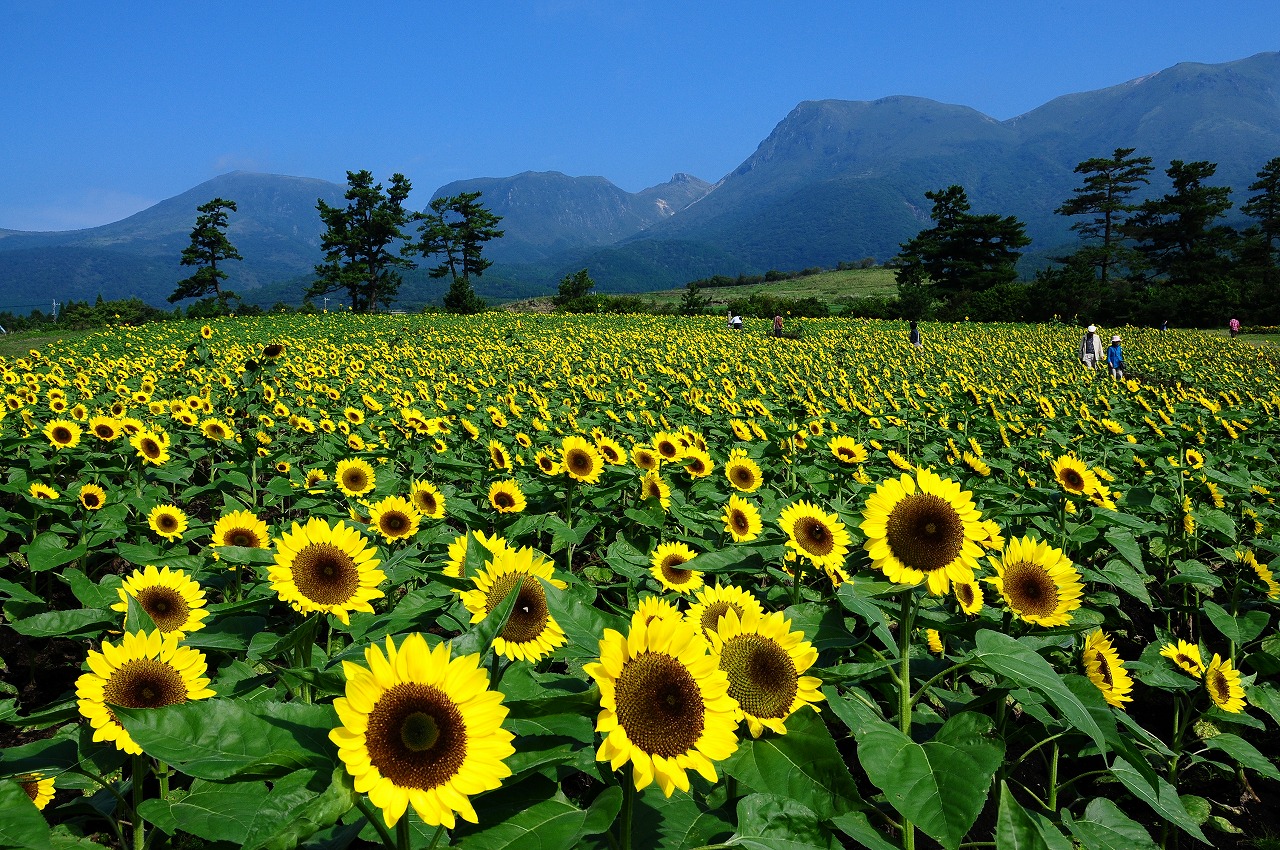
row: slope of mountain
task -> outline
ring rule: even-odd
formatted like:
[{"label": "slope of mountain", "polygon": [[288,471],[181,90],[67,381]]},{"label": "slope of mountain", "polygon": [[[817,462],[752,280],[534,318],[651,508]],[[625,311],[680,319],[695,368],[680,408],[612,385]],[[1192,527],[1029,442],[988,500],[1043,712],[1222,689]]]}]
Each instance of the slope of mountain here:
[{"label": "slope of mountain", "polygon": [[487,247],[487,255],[499,262],[527,263],[620,241],[683,209],[711,188],[707,182],[679,173],[666,183],[634,193],[627,192],[602,177],[571,177],[559,172],[526,172],[505,178],[480,178],[454,182],[438,188],[432,198],[481,191],[483,204],[503,219],[500,225],[507,235]]}]

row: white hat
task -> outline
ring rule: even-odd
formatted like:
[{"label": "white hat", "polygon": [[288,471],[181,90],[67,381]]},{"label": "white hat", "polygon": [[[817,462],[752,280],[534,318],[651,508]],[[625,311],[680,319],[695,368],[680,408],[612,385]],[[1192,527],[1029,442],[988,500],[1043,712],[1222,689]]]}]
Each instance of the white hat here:
[{"label": "white hat", "polygon": [[1087,331],[1093,333],[1091,332],[1096,332],[1097,329],[1096,326],[1091,324],[1087,327]]},{"label": "white hat", "polygon": [[1122,338],[1118,335],[1114,335],[1111,341],[1114,342],[1120,342]]}]

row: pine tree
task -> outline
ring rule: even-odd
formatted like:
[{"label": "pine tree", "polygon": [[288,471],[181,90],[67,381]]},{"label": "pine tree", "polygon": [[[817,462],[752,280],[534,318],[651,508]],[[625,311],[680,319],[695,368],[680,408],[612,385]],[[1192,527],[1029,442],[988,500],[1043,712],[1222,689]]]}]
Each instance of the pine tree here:
[{"label": "pine tree", "polygon": [[1133,157],[1134,148],[1116,148],[1110,158],[1092,158],[1079,163],[1073,171],[1085,175],[1083,186],[1074,190],[1074,196],[1055,210],[1059,215],[1072,216],[1088,215],[1088,219],[1074,223],[1071,228],[1089,243],[1076,252],[1075,258],[1096,268],[1104,289],[1110,280],[1112,270],[1118,265],[1125,265],[1133,256],[1132,249],[1125,245],[1126,226],[1130,217],[1139,207],[1128,202],[1128,197],[1142,185],[1150,183],[1146,176],[1152,171],[1151,157]]},{"label": "pine tree", "polygon": [[421,239],[405,249],[427,256],[443,256],[442,262],[428,272],[432,278],[451,277],[451,284],[444,298],[444,307],[451,313],[474,313],[484,309],[487,303],[474,292],[471,276],[480,277],[493,263],[482,256],[484,243],[504,235],[496,226],[501,219],[479,203],[480,191],[433,199],[429,204],[431,212],[415,217],[423,222],[419,229]]},{"label": "pine tree", "polygon": [[305,294],[311,298],[346,289],[353,312],[372,312],[394,299],[403,281],[399,270],[416,268],[415,264],[394,251],[395,245],[409,238],[402,229],[411,217],[403,205],[411,190],[411,182],[400,173],[394,174],[385,192],[381,183],[375,184],[372,173],[366,170],[347,172],[348,189],[344,196],[348,203],[346,207],[332,207],[319,198],[317,208],[326,227],[321,246],[325,253],[325,261],[315,266],[316,278]]},{"label": "pine tree", "polygon": [[1172,181],[1172,191],[1160,197],[1143,202],[1132,222],[1132,231],[1150,276],[1174,286],[1194,285],[1224,280],[1231,272],[1231,251],[1236,241],[1235,230],[1218,222],[1231,207],[1230,187],[1204,185],[1216,172],[1216,164],[1205,161],[1186,162],[1175,159],[1165,172]]},{"label": "pine tree", "polygon": [[196,266],[198,270],[191,276],[178,282],[175,291],[166,299],[171,303],[190,298],[197,298],[212,294],[217,298],[220,306],[225,308],[227,299],[232,293],[223,291],[220,282],[228,277],[227,273],[217,267],[220,260],[242,260],[243,258],[225,235],[228,220],[227,213],[238,211],[235,201],[216,198],[196,208],[199,213],[191,235],[191,244],[182,251],[180,263],[185,266]]}]

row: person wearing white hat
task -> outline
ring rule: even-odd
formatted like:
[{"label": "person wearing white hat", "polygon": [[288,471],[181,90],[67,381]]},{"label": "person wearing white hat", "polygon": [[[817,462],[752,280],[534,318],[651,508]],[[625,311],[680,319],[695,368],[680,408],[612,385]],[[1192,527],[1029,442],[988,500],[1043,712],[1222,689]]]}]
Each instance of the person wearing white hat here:
[{"label": "person wearing white hat", "polygon": [[1110,370],[1110,374],[1113,380],[1124,380],[1124,364],[1121,343],[1121,337],[1118,335],[1113,335],[1111,343],[1106,352],[1106,358]]},{"label": "person wearing white hat", "polygon": [[1101,341],[1096,332],[1096,326],[1092,324],[1088,326],[1079,348],[1079,359],[1090,370],[1095,370],[1103,358],[1103,349]]}]

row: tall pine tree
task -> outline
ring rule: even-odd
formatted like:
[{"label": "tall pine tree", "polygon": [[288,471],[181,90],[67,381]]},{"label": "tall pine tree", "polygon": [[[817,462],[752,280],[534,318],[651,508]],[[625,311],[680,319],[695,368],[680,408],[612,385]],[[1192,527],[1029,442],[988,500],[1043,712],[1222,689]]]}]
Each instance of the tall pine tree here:
[{"label": "tall pine tree", "polygon": [[198,207],[199,215],[190,237],[192,243],[182,251],[180,263],[185,266],[197,266],[195,274],[177,283],[175,291],[166,299],[171,303],[190,298],[197,298],[212,294],[217,298],[220,307],[225,310],[227,299],[232,293],[223,291],[220,282],[228,277],[227,273],[218,267],[219,261],[244,259],[225,235],[228,222],[228,211],[237,212],[236,202],[218,197]]},{"label": "tall pine tree", "polygon": [[1149,183],[1147,176],[1152,170],[1151,157],[1133,157],[1134,148],[1116,148],[1110,158],[1092,158],[1079,163],[1073,171],[1085,176],[1082,186],[1073,190],[1074,196],[1056,209],[1056,213],[1067,216],[1090,216],[1070,226],[1087,243],[1074,254],[1074,260],[1094,267],[1104,288],[1109,282],[1116,267],[1126,265],[1133,255],[1132,249],[1125,245],[1127,219],[1139,208],[1129,202],[1129,196],[1142,185]]},{"label": "tall pine tree", "polygon": [[402,229],[411,217],[403,205],[411,190],[411,183],[403,174],[394,173],[387,189],[375,182],[371,171],[347,172],[348,189],[344,196],[348,203],[346,207],[332,207],[319,198],[317,208],[326,227],[321,246],[325,254],[324,262],[315,266],[317,278],[308,289],[307,296],[314,297],[346,289],[353,312],[372,312],[394,299],[403,281],[399,270],[416,268],[413,262],[401,256],[396,246],[409,238]]},{"label": "tall pine tree", "polygon": [[1177,287],[1221,282],[1232,272],[1230,253],[1236,242],[1235,230],[1218,222],[1231,207],[1230,187],[1204,185],[1216,172],[1216,164],[1206,161],[1186,162],[1173,159],[1166,173],[1172,182],[1172,191],[1142,204],[1132,221],[1133,231],[1149,277]]},{"label": "tall pine tree", "polygon": [[424,223],[419,227],[420,240],[405,249],[425,256],[442,256],[442,261],[428,272],[432,278],[451,277],[450,287],[444,297],[444,307],[451,313],[475,313],[485,308],[485,301],[477,295],[471,282],[472,277],[480,277],[493,263],[482,255],[484,243],[504,235],[496,226],[502,217],[493,213],[480,203],[481,192],[463,193],[458,195],[432,199],[429,212],[416,217]]}]

